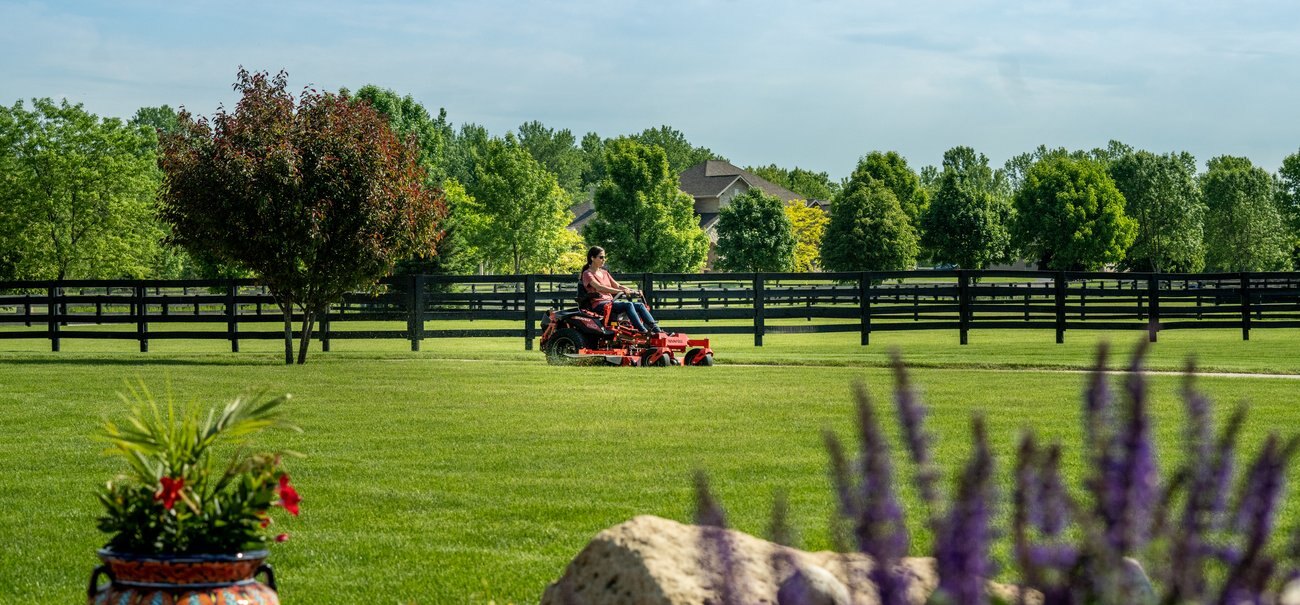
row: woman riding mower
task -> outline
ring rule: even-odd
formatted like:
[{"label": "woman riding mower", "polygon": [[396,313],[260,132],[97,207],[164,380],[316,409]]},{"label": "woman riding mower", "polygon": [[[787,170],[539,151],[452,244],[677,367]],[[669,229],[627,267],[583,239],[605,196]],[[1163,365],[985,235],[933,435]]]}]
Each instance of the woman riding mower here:
[{"label": "woman riding mower", "polygon": [[639,331],[654,334],[661,332],[657,323],[647,307],[639,302],[624,300],[614,301],[613,296],[619,294],[629,294],[635,291],[618,283],[604,267],[606,263],[606,254],[604,249],[598,246],[592,246],[587,253],[587,262],[581,274],[581,284],[591,295],[591,307],[595,312],[604,313],[604,305],[612,305],[611,314],[616,316],[619,312],[626,314],[629,322]]}]

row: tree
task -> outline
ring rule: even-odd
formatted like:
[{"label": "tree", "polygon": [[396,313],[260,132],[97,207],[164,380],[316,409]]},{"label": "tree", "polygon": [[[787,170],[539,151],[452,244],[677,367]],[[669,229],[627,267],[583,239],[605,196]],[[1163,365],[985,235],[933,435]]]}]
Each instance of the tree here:
[{"label": "tree", "polygon": [[622,138],[607,142],[604,160],[607,175],[594,192],[593,201],[597,216],[584,227],[583,235],[587,242],[607,249],[611,266],[619,271],[638,272],[695,272],[702,269],[707,258],[709,242],[695,215],[693,198],[678,189],[678,174],[671,171],[663,149],[642,144],[631,138]]},{"label": "tree", "polygon": [[567,226],[574,218],[569,211],[570,197],[559,186],[554,175],[545,170],[519,143],[511,133],[504,139],[494,138],[488,141],[479,162],[475,166],[475,179],[465,188],[469,196],[457,218],[457,227],[462,230],[466,242],[473,250],[476,258],[486,270],[517,273],[539,271],[555,263],[562,251],[561,241]]},{"label": "tree", "polygon": [[471,188],[475,185],[476,175],[476,166],[484,157],[488,143],[492,138],[483,126],[471,123],[462,125],[453,140],[448,151],[448,176],[455,179],[467,188]]},{"label": "tree", "polygon": [[179,128],[176,110],[165,104],[157,107],[141,107],[127,123],[132,126],[147,126],[153,129],[159,135],[174,134]]},{"label": "tree", "polygon": [[722,271],[751,272],[762,272],[788,271],[792,269],[795,240],[791,223],[779,198],[756,189],[751,189],[731,199],[729,204],[720,210],[717,226],[718,239],[716,268]]},{"label": "tree", "polygon": [[882,181],[872,178],[861,178],[850,182],[833,203],[831,216],[822,242],[821,257],[826,270],[845,271],[906,270],[914,268],[918,251],[917,236],[906,214],[892,191]]},{"label": "tree", "polygon": [[1201,271],[1204,266],[1204,244],[1203,223],[1205,210],[1196,181],[1196,165],[1194,157],[1187,153],[1158,155],[1145,151],[1130,152],[1111,161],[1109,171],[1126,203],[1124,212],[1137,221],[1137,236],[1127,253],[1123,265],[1128,270],[1163,272],[1169,271],[1188,272]]},{"label": "tree", "polygon": [[387,119],[390,127],[399,138],[415,137],[419,150],[419,160],[425,171],[428,182],[431,186],[442,186],[444,180],[449,177],[451,146],[456,135],[447,119],[446,109],[440,108],[437,117],[433,118],[425,107],[409,95],[401,96],[396,91],[366,84],[355,93],[354,101],[369,103],[372,108]]},{"label": "tree", "polygon": [[746,170],[764,179],[801,195],[806,199],[830,201],[840,189],[840,183],[833,182],[826,172],[815,172],[797,167],[789,170],[771,164],[763,167],[750,167]]},{"label": "tree", "polygon": [[908,165],[906,159],[896,152],[884,152],[874,151],[861,158],[849,181],[862,181],[869,178],[880,181],[893,193],[914,227],[919,225],[920,219],[929,203],[929,198],[917,175]]},{"label": "tree", "polygon": [[810,206],[802,200],[792,200],[785,205],[785,211],[790,221],[796,242],[794,250],[793,270],[799,272],[813,272],[821,270],[820,247],[829,217],[824,211],[817,207]]},{"label": "tree", "polygon": [[1206,263],[1211,269],[1226,271],[1256,271],[1287,270],[1291,268],[1290,241],[1274,199],[1272,178],[1264,169],[1253,166],[1248,158],[1220,156],[1210,160],[1201,179],[1201,190],[1207,209],[1205,225]]},{"label": "tree", "polygon": [[1300,151],[1284,158],[1283,163],[1278,172],[1276,188],[1278,207],[1285,223],[1287,232],[1290,236],[1293,265],[1300,263]]},{"label": "tree", "polygon": [[646,146],[657,146],[664,150],[671,174],[678,175],[686,169],[707,160],[725,160],[727,159],[707,148],[692,146],[682,133],[666,125],[655,128],[649,128],[631,137]]},{"label": "tree", "polygon": [[932,253],[933,260],[939,263],[951,263],[965,269],[982,269],[993,263],[1010,259],[1010,224],[1012,213],[1010,201],[1004,197],[985,156],[968,147],[956,147],[944,153],[943,171],[938,178],[938,188],[922,220],[922,245]]},{"label": "tree", "polygon": [[286,364],[293,362],[292,314],[296,306],[303,314],[298,363],[305,363],[315,319],[347,292],[375,286],[379,278],[391,271],[397,260],[434,249],[444,208],[440,190],[428,188],[414,140],[400,141],[383,117],[365,103],[355,103],[346,95],[305,90],[296,100],[287,90],[287,74],[249,73],[241,68],[234,89],[242,95],[233,113],[220,107],[210,121],[181,112],[179,133],[163,138],[161,165],[166,176],[161,214],[172,227],[171,239],[192,252],[253,271],[276,299],[284,318]]},{"label": "tree", "polygon": [[80,105],[46,98],[33,100],[31,111],[20,102],[0,110],[0,275],[21,279],[50,279],[143,277],[149,274],[158,254],[162,232],[154,216],[155,196],[160,180],[155,157],[156,136],[150,127],[126,125],[116,118],[100,119]]},{"label": "tree", "polygon": [[518,141],[545,169],[555,175],[558,183],[568,194],[570,198],[575,198],[583,194],[582,176],[585,170],[583,152],[577,147],[575,137],[569,129],[556,130],[547,128],[539,121],[531,121],[520,125],[518,132]]},{"label": "tree", "polygon": [[605,168],[604,159],[605,141],[596,132],[590,132],[583,136],[580,147],[582,158],[583,172],[581,177],[582,191],[588,195],[605,178]]},{"label": "tree", "polygon": [[1125,201],[1102,165],[1098,161],[1061,156],[1053,156],[1036,162],[1025,176],[1024,182],[1014,199],[1016,216],[1013,222],[1012,236],[1013,244],[1037,261],[1040,268],[1068,270],[1099,270],[1108,265],[1120,262],[1137,234],[1137,222],[1125,215]]}]

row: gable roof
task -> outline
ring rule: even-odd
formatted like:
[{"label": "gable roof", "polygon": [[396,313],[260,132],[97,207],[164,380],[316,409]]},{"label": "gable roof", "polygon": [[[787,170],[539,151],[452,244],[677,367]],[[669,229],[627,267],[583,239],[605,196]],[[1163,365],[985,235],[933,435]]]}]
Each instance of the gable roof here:
[{"label": "gable roof", "polygon": [[679,188],[696,198],[707,197],[718,197],[737,180],[742,180],[751,188],[755,188],[786,201],[805,198],[806,196],[793,192],[722,160],[709,160],[689,168],[682,172],[679,178]]}]

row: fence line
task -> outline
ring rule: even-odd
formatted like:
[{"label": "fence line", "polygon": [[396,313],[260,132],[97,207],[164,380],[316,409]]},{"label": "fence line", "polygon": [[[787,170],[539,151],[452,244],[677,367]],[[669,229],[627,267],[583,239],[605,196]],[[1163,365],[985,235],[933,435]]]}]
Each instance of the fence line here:
[{"label": "fence line", "polygon": [[[1252,329],[1300,327],[1300,273],[1247,273],[1183,274],[952,270],[896,272],[711,274],[636,274],[616,276],[625,283],[639,285],[660,322],[669,328],[716,334],[752,334],[757,347],[768,333],[859,332],[864,346],[873,332],[905,330],[954,330],[964,346],[972,329],[1053,329],[1059,344],[1067,331],[1081,329],[1141,329],[1154,341],[1163,329],[1239,328],[1247,341]],[[0,339],[48,339],[54,352],[65,339],[136,339],[142,352],[156,339],[225,339],[236,352],[242,339],[283,339],[283,317],[275,300],[252,280],[80,280],[0,282]],[[533,348],[545,310],[572,307],[577,283],[573,276],[531,275],[481,276],[418,275],[386,279],[379,293],[349,293],[322,318],[316,335],[326,352],[334,339],[405,339],[416,352],[424,339],[451,337],[523,337],[526,350]],[[438,326],[448,321],[518,321],[518,328]],[[728,325],[684,326],[673,322],[709,322],[729,319]],[[268,323],[278,324],[271,330],[257,328]]]}]

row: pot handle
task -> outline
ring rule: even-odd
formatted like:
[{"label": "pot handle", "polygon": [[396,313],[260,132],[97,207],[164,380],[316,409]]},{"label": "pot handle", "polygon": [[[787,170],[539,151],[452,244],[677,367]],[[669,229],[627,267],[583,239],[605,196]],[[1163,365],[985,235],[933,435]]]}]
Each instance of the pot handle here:
[{"label": "pot handle", "polygon": [[255,578],[259,574],[265,574],[266,578],[265,584],[273,590],[279,592],[276,584],[274,572],[270,564],[262,563],[253,574]]},{"label": "pot handle", "polygon": [[98,584],[98,580],[101,575],[107,578],[111,584],[114,580],[113,576],[107,565],[98,565],[92,572],[88,586],[87,596],[92,599],[99,592],[100,588]]}]

